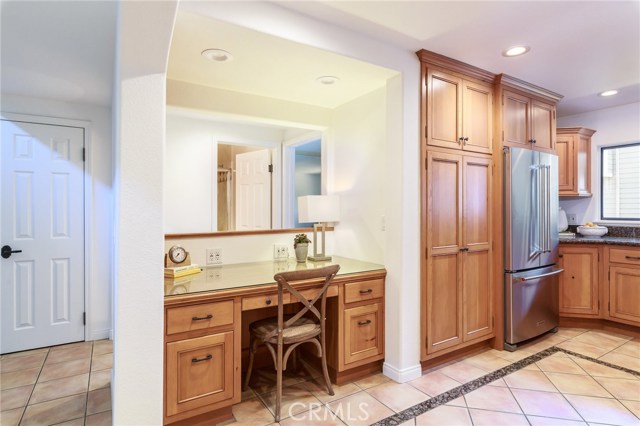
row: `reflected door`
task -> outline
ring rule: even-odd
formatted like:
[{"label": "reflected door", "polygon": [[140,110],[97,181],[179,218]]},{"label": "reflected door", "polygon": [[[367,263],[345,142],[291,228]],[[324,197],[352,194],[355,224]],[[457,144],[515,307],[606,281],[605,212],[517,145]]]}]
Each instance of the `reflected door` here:
[{"label": "reflected door", "polygon": [[241,231],[271,229],[271,192],[270,151],[267,149],[239,154],[235,156],[236,168],[236,230]]},{"label": "reflected door", "polygon": [[84,163],[83,158],[84,130],[79,128],[2,120],[1,162],[2,166],[1,197],[2,206],[0,244],[10,246],[12,253],[6,248],[0,261],[2,321],[2,335],[0,341],[0,352],[5,353],[84,340],[84,178]]}]

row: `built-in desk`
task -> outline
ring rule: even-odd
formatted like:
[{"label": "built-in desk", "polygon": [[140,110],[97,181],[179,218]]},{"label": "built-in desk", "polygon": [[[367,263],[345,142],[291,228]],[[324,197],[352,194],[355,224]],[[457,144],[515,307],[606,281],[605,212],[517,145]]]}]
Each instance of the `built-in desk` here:
[{"label": "built-in desk", "polygon": [[[242,352],[247,346],[246,336],[249,323],[261,317],[274,316],[278,302],[277,287],[273,277],[276,273],[296,270],[318,268],[338,263],[341,268],[327,293],[327,361],[331,378],[337,384],[380,370],[384,354],[384,283],[386,272],[382,265],[334,256],[331,262],[315,262],[297,263],[295,259],[205,267],[201,273],[176,279],[165,279],[165,338],[164,423],[212,421],[231,416],[231,405],[240,402],[241,388]],[[312,300],[323,283],[322,279],[296,282],[294,288]],[[284,293],[284,302],[288,303],[289,295]],[[298,306],[291,304],[287,309],[295,310]]]}]

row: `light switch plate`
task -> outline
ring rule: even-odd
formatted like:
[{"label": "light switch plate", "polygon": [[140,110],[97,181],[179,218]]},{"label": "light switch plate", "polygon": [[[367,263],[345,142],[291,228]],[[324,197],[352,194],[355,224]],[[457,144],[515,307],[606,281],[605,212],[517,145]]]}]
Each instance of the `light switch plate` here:
[{"label": "light switch plate", "polygon": [[568,224],[573,225],[577,225],[577,215],[573,213],[568,213],[567,216]]}]

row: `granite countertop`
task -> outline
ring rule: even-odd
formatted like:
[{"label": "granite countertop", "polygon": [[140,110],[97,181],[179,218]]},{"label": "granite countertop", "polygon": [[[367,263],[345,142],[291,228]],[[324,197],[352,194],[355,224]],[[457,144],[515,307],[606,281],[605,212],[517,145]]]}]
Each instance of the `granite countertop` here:
[{"label": "granite countertop", "polygon": [[559,238],[560,244],[601,244],[612,245],[631,246],[635,246],[640,247],[640,238],[621,237],[609,236],[606,235],[601,237],[586,237],[578,234],[573,238]]}]

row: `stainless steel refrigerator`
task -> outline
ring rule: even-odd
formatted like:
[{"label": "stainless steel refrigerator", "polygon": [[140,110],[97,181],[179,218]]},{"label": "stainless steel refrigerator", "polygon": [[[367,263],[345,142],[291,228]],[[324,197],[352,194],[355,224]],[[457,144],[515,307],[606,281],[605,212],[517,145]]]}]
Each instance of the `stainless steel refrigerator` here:
[{"label": "stainless steel refrigerator", "polygon": [[559,317],[558,312],[558,275],[563,270],[557,267],[558,255],[558,236],[557,219],[559,207],[558,190],[558,159],[556,155],[518,148],[504,148],[504,152],[505,260],[505,349],[514,351],[519,343],[549,331],[557,329]]}]

